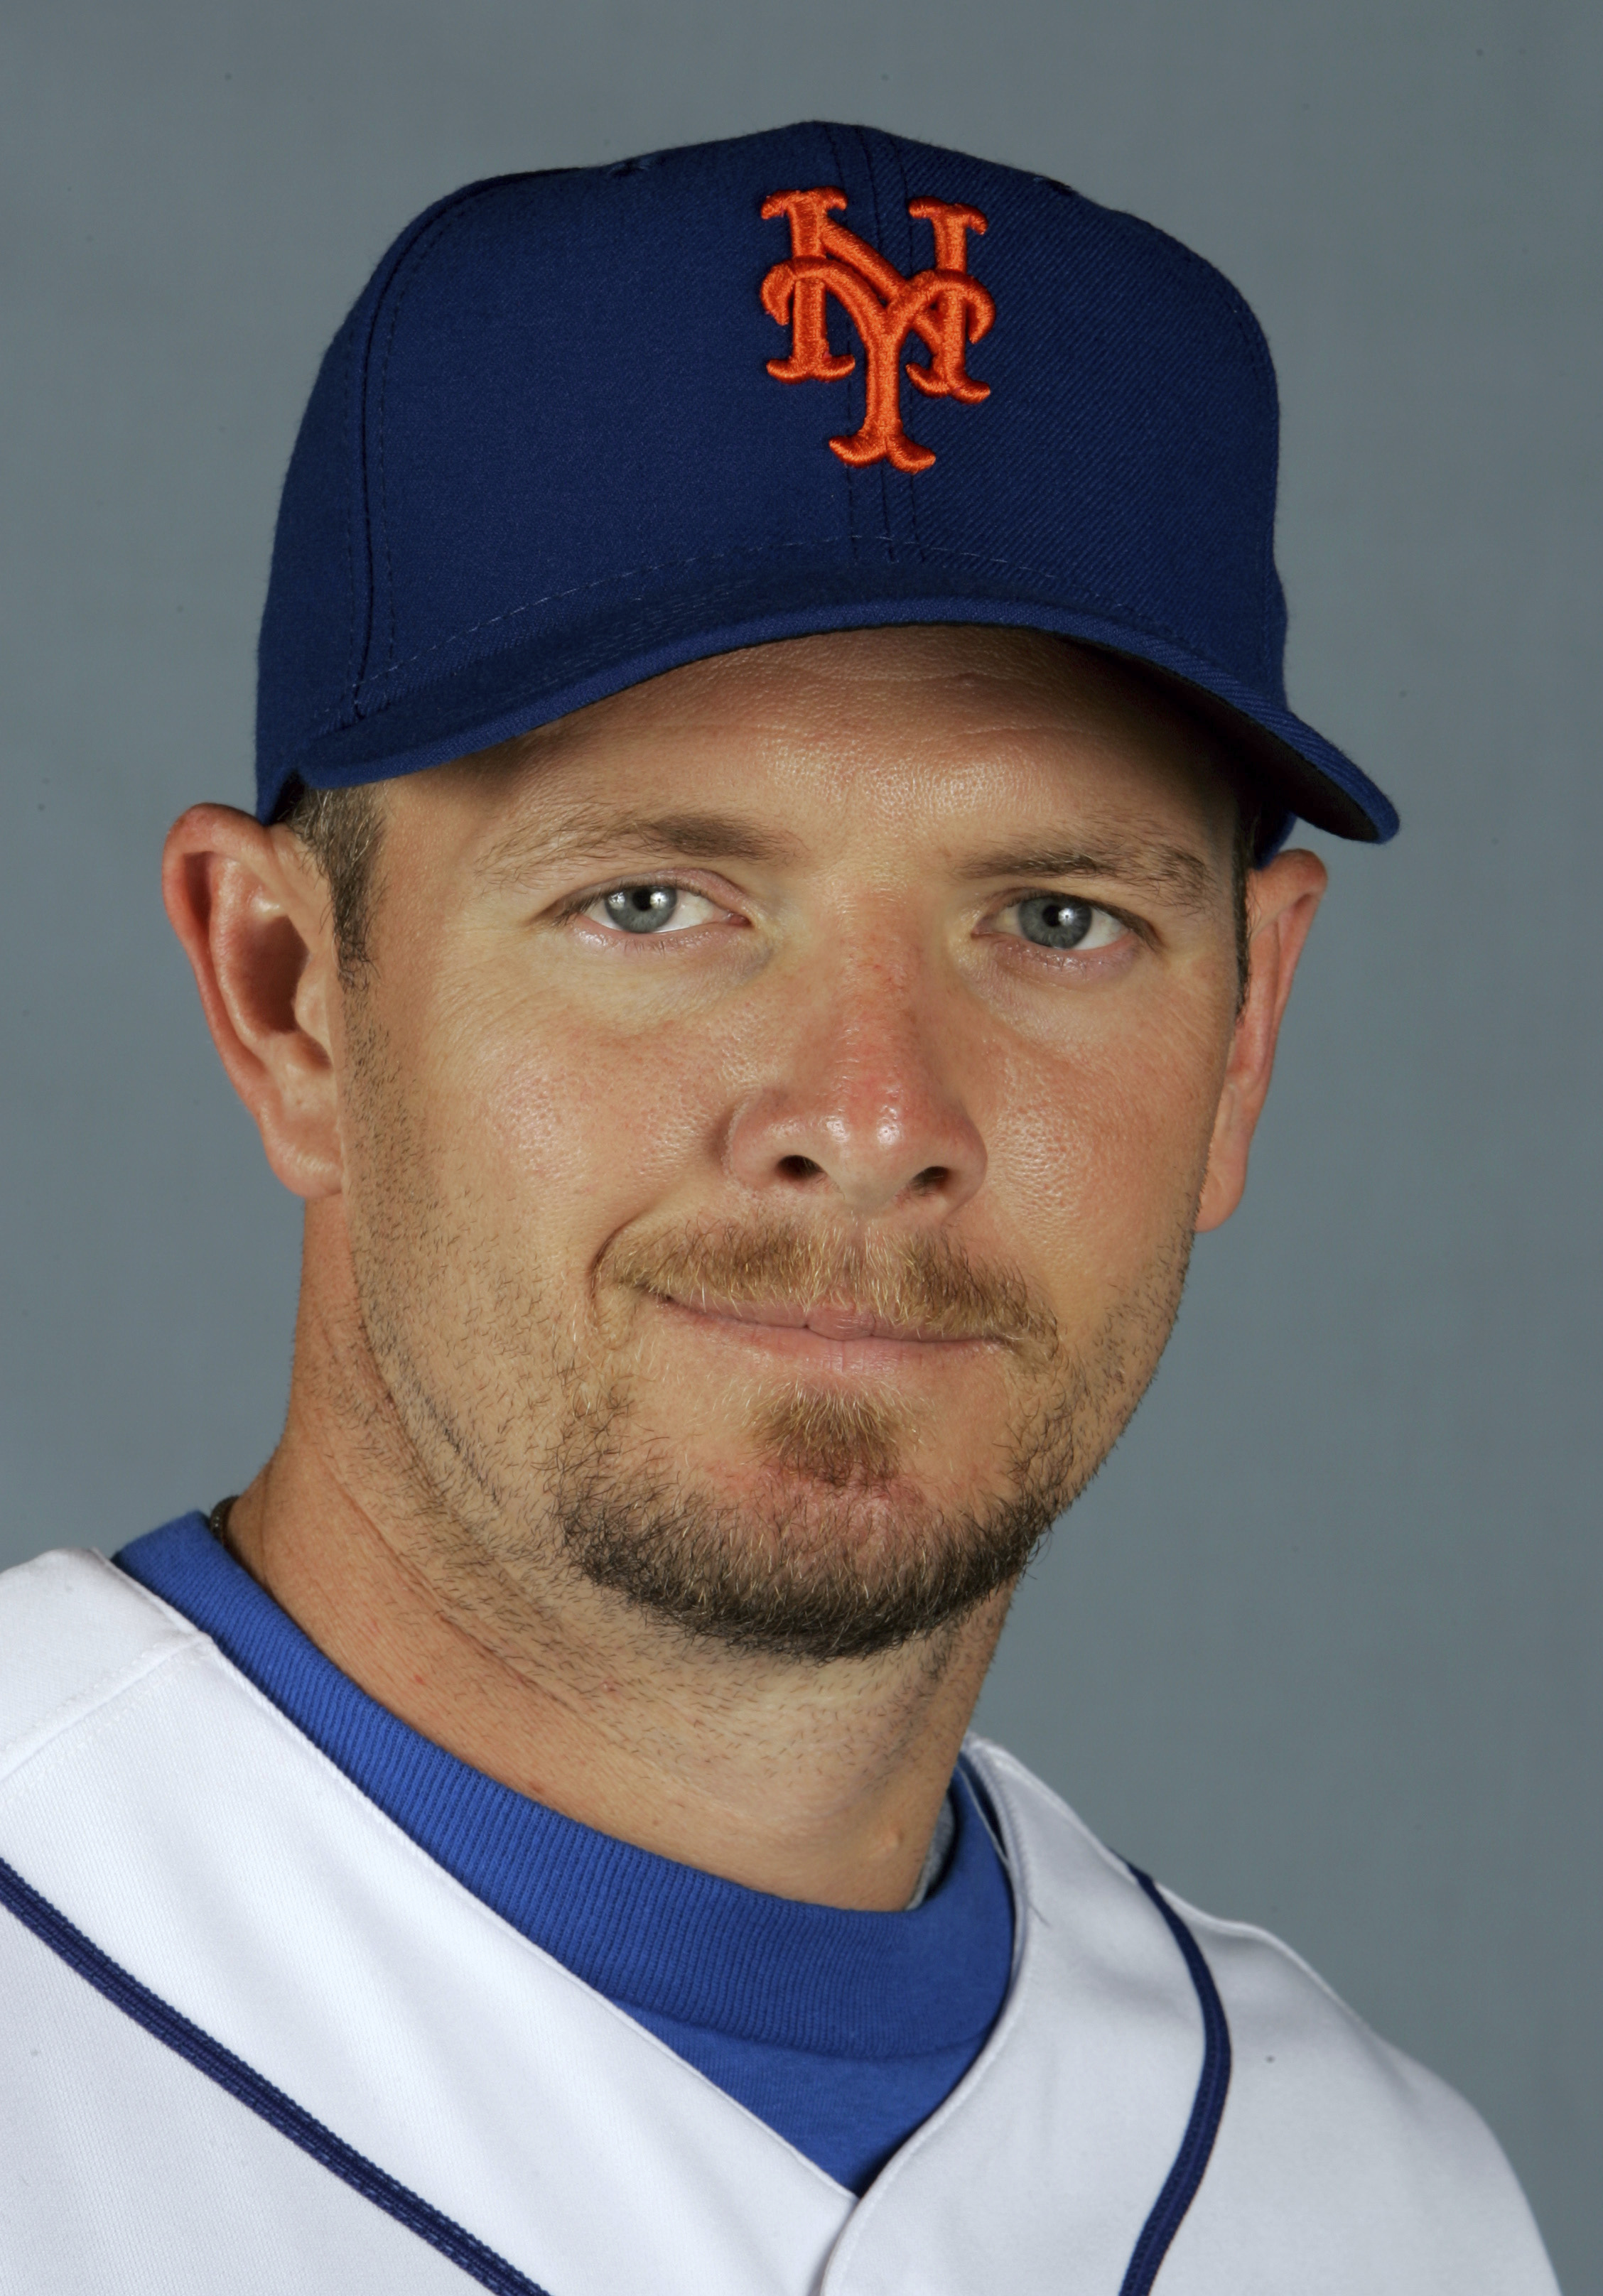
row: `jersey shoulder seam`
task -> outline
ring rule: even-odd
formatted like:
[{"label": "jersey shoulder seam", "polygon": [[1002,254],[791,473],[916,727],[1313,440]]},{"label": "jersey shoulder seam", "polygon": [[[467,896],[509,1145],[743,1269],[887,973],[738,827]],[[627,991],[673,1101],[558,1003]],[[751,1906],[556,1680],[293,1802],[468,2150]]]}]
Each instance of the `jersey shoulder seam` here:
[{"label": "jersey shoulder seam", "polygon": [[86,1722],[148,1677],[205,1639],[193,1626],[159,1598],[121,1573],[99,1550],[75,1550],[72,1559],[115,1581],[115,1591],[153,1613],[152,1635],[143,1648],[53,1702],[0,1744],[0,1786],[8,1784],[42,1751]]},{"label": "jersey shoulder seam", "polygon": [[[1279,1936],[1254,1923],[1213,1915],[1199,1908],[1160,1880],[1157,1884],[1166,1902],[1190,1928],[1210,1939],[1263,1948],[1310,1983],[1331,2007],[1374,2039],[1370,2027],[1325,1978]],[[965,1749],[981,1757],[981,1766],[994,1764],[1012,1780],[1035,1792],[1111,1872],[1138,1890],[1130,1863],[1101,1841],[1086,1822],[1051,1788],[1006,1747],[971,1734]]]},{"label": "jersey shoulder seam", "polygon": [[376,1802],[201,1629],[96,1553],[79,1551],[159,1616],[163,1632],[136,1657],[73,1695],[0,1751],[0,1799],[26,1766],[111,1718],[107,1710],[177,1660],[187,1659],[229,1696],[238,1698],[268,1729],[317,1774],[327,1790],[381,1831],[423,1884],[448,1897],[473,1921],[511,1942],[516,1953],[531,1957],[563,1988],[592,2005],[645,2048],[741,2116],[832,2192],[842,2190],[836,2180],[629,2013],[626,2006],[596,1988],[524,1933],[437,1860]]},{"label": "jersey shoulder seam", "polygon": [[[1009,1779],[1041,1799],[1055,1817],[1066,1825],[1086,1849],[1093,1853],[1109,1873],[1139,1896],[1140,1891],[1129,1862],[1104,1843],[1092,1829],[1061,1796],[1007,1748],[971,1732],[966,1739],[964,1751],[977,1759],[982,1776],[988,1765],[1001,1770]],[[1163,1895],[1178,1907],[1181,1903],[1165,1885]]]},{"label": "jersey shoulder seam", "polygon": [[1196,1907],[1171,1890],[1164,1893],[1188,1924],[1222,1940],[1232,1940],[1269,1949],[1310,1982],[1344,2015],[1370,2029],[1328,1980],[1282,1938],[1259,1924],[1238,1919],[1215,1915]]}]

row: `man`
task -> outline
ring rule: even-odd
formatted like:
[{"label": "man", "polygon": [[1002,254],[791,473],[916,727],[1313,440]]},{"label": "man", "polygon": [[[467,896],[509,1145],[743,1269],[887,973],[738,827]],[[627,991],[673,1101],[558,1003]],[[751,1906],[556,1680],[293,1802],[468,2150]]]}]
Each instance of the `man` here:
[{"label": "man", "polygon": [[1171,1329],[1193,1234],[1232,1212],[1323,869],[1284,841],[1292,815],[1371,840],[1396,827],[1385,799],[1286,708],[1273,557],[1274,395],[1262,338],[1227,284],[1170,240],[1041,180],[860,130],[813,126],[596,170],[479,184],[431,209],[392,249],[324,362],[287,480],[262,642],[259,813],[197,806],[170,836],[165,890],[220,1054],[307,1225],[292,1389],[282,1443],[244,1492],[102,1559],[46,1556],[0,1587],[5,2284],[41,2288],[671,2291],[1472,2292],[1550,2291],[1541,2245],[1506,2163],[1468,2107],[1376,2039],[1272,1939],[1191,1913],[1104,1849],[1012,1759],[965,1733],[1020,1571],[1129,1420]]}]

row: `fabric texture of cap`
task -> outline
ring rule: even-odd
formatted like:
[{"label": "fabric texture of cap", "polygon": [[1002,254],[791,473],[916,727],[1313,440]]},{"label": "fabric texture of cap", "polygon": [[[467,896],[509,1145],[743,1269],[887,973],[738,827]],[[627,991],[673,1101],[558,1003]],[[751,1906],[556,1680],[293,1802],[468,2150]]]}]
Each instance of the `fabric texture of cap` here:
[{"label": "fabric texture of cap", "polygon": [[1149,664],[1229,734],[1270,807],[1348,837],[1383,841],[1398,825],[1392,805],[1353,764],[1287,709],[1282,676],[1286,613],[1272,554],[1278,417],[1270,353],[1247,306],[1216,270],[1162,232],[1039,176],[864,128],[814,123],[592,168],[507,176],[468,186],[428,209],[390,249],[322,363],[284,487],[259,655],[258,812],[277,817],[302,785],[333,788],[418,770],[496,742],[692,660],[806,633],[896,623],[989,622],[1057,632]]}]

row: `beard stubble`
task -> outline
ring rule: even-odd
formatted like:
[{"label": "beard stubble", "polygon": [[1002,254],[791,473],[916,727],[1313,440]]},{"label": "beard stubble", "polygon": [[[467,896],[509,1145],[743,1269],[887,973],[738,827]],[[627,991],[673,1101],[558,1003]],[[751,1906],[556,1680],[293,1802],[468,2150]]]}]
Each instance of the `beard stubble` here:
[{"label": "beard stubble", "polygon": [[944,1506],[918,1482],[917,1414],[878,1392],[769,1378],[751,1387],[744,1418],[757,1473],[735,1499],[643,1427],[642,1374],[591,1319],[555,1320],[539,1285],[491,1222],[480,1226],[461,1192],[437,1183],[382,1045],[370,1037],[361,1051],[364,1146],[349,1237],[365,1341],[411,1453],[409,1480],[428,1488],[449,1550],[439,1559],[465,1595],[547,1598],[552,1571],[567,1572],[699,1640],[802,1662],[866,1657],[938,1635],[1017,1580],[1052,1524],[1083,1490],[1119,1437],[1155,1370],[1183,1290],[1196,1205],[1178,1203],[1170,1233],[1095,1328],[1070,1342],[1018,1269],[975,1260],[945,1232],[846,1236],[820,1223],[705,1223],[614,1241],[592,1272],[590,1296],[625,1312],[644,1299],[854,1306],[941,1339],[982,1338],[1002,1351],[1007,1406],[999,1417],[982,1496]]}]

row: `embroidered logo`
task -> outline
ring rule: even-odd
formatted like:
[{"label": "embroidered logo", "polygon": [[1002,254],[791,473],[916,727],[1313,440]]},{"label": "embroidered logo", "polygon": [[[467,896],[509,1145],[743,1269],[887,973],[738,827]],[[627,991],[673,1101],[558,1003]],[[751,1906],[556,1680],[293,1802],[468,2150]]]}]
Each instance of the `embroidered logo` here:
[{"label": "embroidered logo", "polygon": [[[965,351],[989,331],[996,316],[993,299],[967,272],[966,234],[986,230],[986,217],[974,208],[929,200],[910,201],[908,213],[933,226],[935,265],[907,278],[867,242],[829,218],[849,203],[838,188],[819,188],[774,194],[762,204],[763,219],[786,216],[791,228],[792,255],[769,270],[760,286],[763,307],[777,323],[793,330],[790,356],[767,362],[768,373],[785,382],[835,380],[854,371],[855,356],[831,351],[825,306],[831,295],[847,313],[862,343],[866,362],[864,420],[857,432],[828,441],[835,455],[851,465],[867,465],[882,459],[909,473],[930,468],[936,456],[908,435],[900,418],[901,373],[923,393],[976,405],[991,393],[966,372]],[[921,340],[928,359],[900,359],[910,335]]]}]

